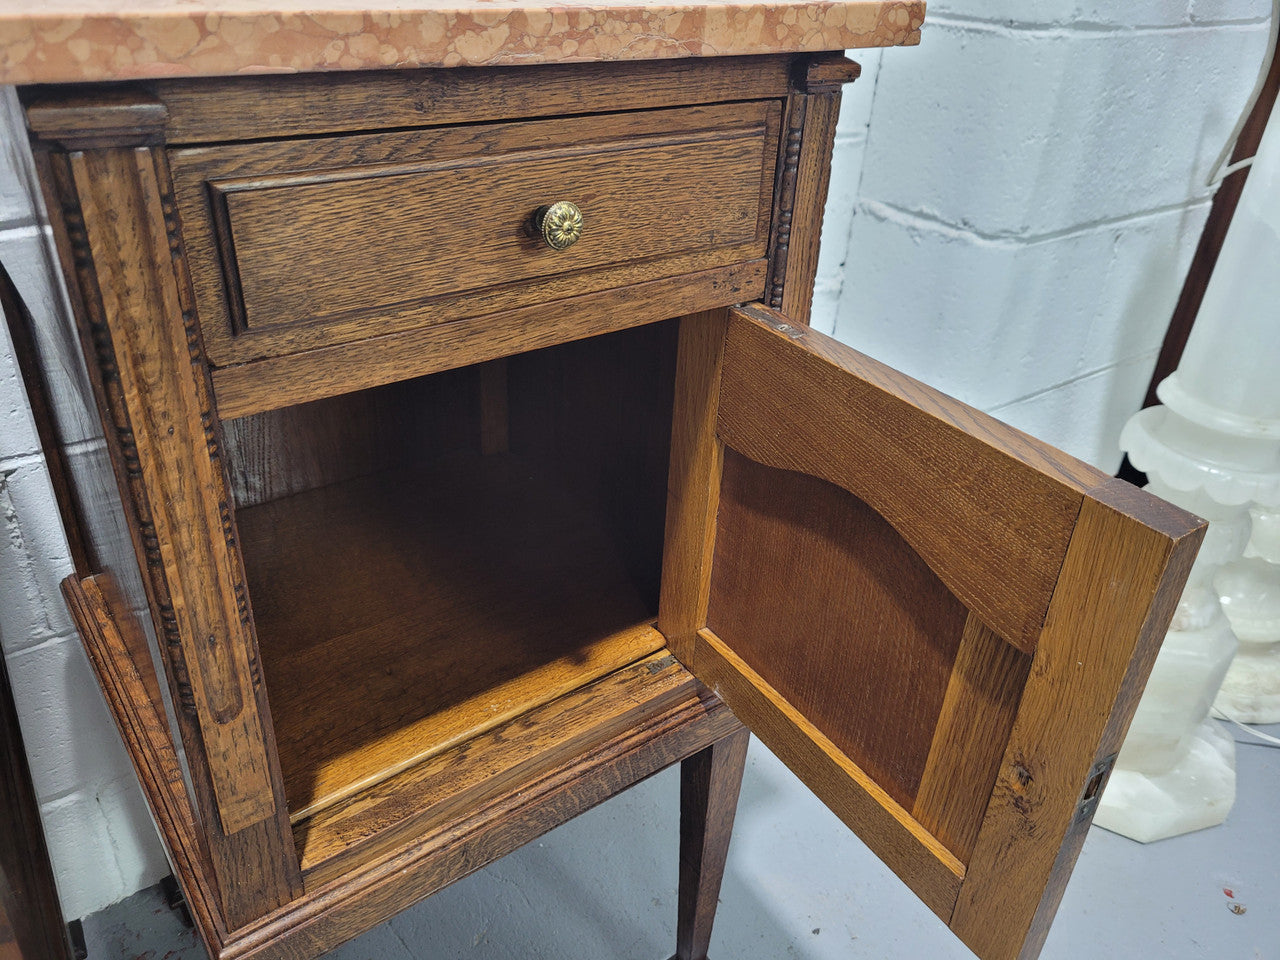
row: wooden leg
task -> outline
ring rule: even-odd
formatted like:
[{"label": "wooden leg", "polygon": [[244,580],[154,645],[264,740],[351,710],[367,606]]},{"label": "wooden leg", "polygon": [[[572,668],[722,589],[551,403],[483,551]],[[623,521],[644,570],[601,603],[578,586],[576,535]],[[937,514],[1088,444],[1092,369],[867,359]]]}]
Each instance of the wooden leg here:
[{"label": "wooden leg", "polygon": [[681,762],[680,869],[676,960],[706,960],[737,804],[750,733],[743,728]]}]

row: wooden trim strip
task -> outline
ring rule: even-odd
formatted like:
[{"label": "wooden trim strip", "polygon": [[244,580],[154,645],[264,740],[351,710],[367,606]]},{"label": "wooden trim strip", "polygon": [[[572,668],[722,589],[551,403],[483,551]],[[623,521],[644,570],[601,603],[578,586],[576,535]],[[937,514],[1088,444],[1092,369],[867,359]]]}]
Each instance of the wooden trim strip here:
[{"label": "wooden trim strip", "polygon": [[63,580],[62,591],[107,705],[124,743],[192,915],[204,942],[216,951],[226,937],[217,907],[216,881],[213,876],[167,722],[130,651],[145,648],[146,640],[130,613],[112,611],[100,582],[108,573],[79,579],[73,575]]},{"label": "wooden trim strip", "polygon": [[355,132],[388,127],[419,127],[641,109],[787,96],[793,55],[766,55],[745,57],[621,63],[568,64],[458,70],[407,70],[288,76],[211,78],[156,81],[152,86],[169,111],[167,137],[173,144]]},{"label": "wooden trim strip", "polygon": [[765,260],[753,261],[522,308],[488,316],[423,328],[212,370],[219,417],[229,419],[402,380],[678,316],[692,302],[724,307],[759,295],[764,282]]},{"label": "wooden trim strip", "polygon": [[706,624],[723,451],[715,435],[727,317],[723,310],[686,316],[681,321],[678,351],[661,587],[657,625],[673,652],[690,670],[694,670],[696,632]]},{"label": "wooden trim strip", "polygon": [[803,137],[795,172],[796,189],[793,207],[788,215],[787,246],[781,251],[783,276],[772,294],[781,313],[796,322],[808,324],[810,318],[814,286],[818,264],[822,226],[830,180],[833,147],[842,93],[838,87],[828,92],[804,96],[808,103],[803,122]]},{"label": "wooden trim strip", "polygon": [[696,681],[665,648],[523,713],[486,731],[452,745],[294,826],[304,876],[309,886],[339,878],[346,869],[374,860],[379,853],[417,842],[418,837],[453,818],[466,816],[505,792],[537,779],[567,761],[573,762],[665,710],[696,695]]},{"label": "wooden trim strip", "polygon": [[1016,713],[1032,659],[1000,637],[971,612],[967,619],[912,812],[914,817],[963,861],[969,861]]},{"label": "wooden trim strip", "polygon": [[807,786],[884,861],[942,919],[950,917],[966,868],[945,846],[917,821],[709,629],[699,630],[696,653],[698,676],[722,698],[749,729],[803,779]]},{"label": "wooden trim strip", "polygon": [[[219,466],[209,454],[203,410],[185,331],[175,321],[183,315],[172,273],[164,274],[171,258],[168,233],[159,208],[160,186],[151,151],[112,150],[71,156],[87,234],[99,276],[116,282],[100,284],[100,294],[115,350],[116,370],[132,420],[132,464],[151,498],[154,544],[147,561],[166,570],[175,627],[182,636],[223,831],[230,835],[270,817],[277,810],[267,755],[251,746],[264,743],[264,730],[252,688],[248,648],[253,641],[234,606],[242,574],[225,538],[216,489]],[[190,517],[177,511],[178,491],[187,491],[184,503],[197,506]],[[122,202],[140,213],[136,223],[118,215]],[[156,320],[145,330],[134,328],[144,318]]]}]

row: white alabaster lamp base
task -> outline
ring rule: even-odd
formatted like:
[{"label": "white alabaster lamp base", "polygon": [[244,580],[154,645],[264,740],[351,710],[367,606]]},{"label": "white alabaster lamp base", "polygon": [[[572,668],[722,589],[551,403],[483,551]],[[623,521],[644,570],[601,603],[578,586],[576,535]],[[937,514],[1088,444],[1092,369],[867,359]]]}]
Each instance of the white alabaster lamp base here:
[{"label": "white alabaster lamp base", "polygon": [[1235,800],[1235,757],[1233,740],[1215,721],[1207,720],[1197,728],[1190,739],[1189,748],[1174,767],[1158,775],[1149,775],[1117,766],[1109,781],[1094,821],[1096,825],[1138,841],[1146,843],[1214,826],[1224,821]]},{"label": "white alabaster lamp base", "polygon": [[1280,722],[1280,644],[1251,644],[1242,642],[1214,702],[1214,707],[1224,715],[1245,724],[1268,724]]},{"label": "white alabaster lamp base", "polygon": [[1250,511],[1252,518],[1252,536],[1242,558],[1226,565],[1215,574],[1214,585],[1234,631],[1240,640],[1240,647],[1214,703],[1215,708],[1225,715],[1243,723],[1280,723],[1280,538],[1276,537],[1280,529],[1280,510],[1270,505],[1255,505]]}]

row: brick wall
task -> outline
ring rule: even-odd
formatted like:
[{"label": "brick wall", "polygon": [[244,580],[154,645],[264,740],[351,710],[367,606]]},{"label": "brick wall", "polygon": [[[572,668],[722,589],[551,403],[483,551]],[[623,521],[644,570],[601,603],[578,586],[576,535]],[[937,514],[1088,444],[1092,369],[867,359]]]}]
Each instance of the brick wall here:
[{"label": "brick wall", "polygon": [[[1110,470],[1117,464],[1116,435],[1142,398],[1157,349],[1207,210],[1204,174],[1243,104],[1266,44],[1266,0],[1133,0],[1125,4],[1037,2],[1032,19],[1015,0],[933,0],[921,48],[859,53],[864,75],[847,93],[841,116],[813,323],[866,351]],[[128,766],[63,608],[56,584],[71,569],[42,458],[4,330],[0,328],[0,636],[17,699],[66,912],[72,918],[99,908],[158,878],[167,870]],[[0,254],[36,312],[66,309],[35,203],[28,161],[10,90],[5,92],[0,129]]]},{"label": "brick wall", "polygon": [[1033,5],[1009,0],[932,0],[920,48],[884,50],[854,113],[843,116],[837,170],[828,217],[821,305],[838,338],[1111,472],[1119,465],[1118,430],[1141,402],[1172,309],[1207,214],[1210,194],[1203,181],[1249,93],[1266,46],[1268,0],[1141,0],[1120,4],[1044,0]]}]

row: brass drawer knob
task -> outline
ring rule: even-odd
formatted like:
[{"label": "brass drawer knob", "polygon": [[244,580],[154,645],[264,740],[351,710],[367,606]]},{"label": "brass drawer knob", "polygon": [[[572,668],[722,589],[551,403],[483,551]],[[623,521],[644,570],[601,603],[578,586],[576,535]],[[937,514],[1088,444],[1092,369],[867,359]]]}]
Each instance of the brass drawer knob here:
[{"label": "brass drawer knob", "polygon": [[534,224],[546,244],[554,250],[561,251],[571,246],[581,238],[583,230],[583,216],[580,210],[574,203],[567,201],[560,201],[538,208],[534,215]]}]

